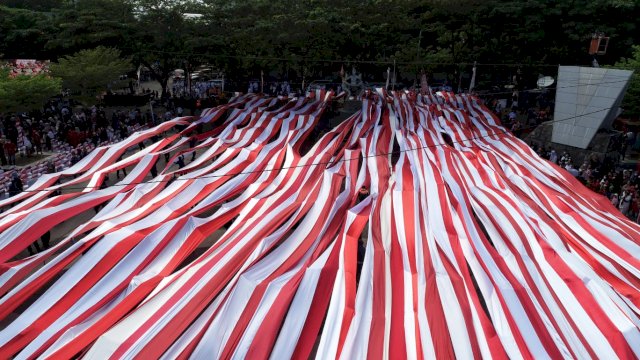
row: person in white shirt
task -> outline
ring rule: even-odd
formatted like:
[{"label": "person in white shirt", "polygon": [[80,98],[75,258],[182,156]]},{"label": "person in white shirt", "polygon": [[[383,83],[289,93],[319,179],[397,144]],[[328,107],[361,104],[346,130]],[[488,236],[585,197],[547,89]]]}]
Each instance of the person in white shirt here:
[{"label": "person in white shirt", "polygon": [[619,208],[619,209],[623,215],[628,216],[632,199],[632,194],[626,190],[624,190],[619,200],[620,201]]},{"label": "person in white shirt", "polygon": [[576,169],[569,163],[566,167],[565,169],[572,175],[575,177],[578,177],[580,174],[578,170]]}]

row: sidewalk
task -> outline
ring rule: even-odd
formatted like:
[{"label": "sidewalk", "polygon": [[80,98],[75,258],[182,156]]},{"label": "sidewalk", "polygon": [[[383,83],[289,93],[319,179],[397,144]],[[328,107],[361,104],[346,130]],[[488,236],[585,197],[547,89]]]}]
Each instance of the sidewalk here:
[{"label": "sidewalk", "polygon": [[0,166],[3,170],[7,171],[14,168],[19,169],[32,165],[36,165],[44,161],[57,154],[58,153],[45,151],[41,154],[35,154],[29,157],[25,157],[19,156],[16,157],[16,165],[8,165]]}]

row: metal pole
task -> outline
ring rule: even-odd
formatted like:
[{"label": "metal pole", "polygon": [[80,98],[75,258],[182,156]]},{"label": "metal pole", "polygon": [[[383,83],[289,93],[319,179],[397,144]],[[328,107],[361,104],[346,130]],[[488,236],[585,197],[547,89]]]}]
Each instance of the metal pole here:
[{"label": "metal pole", "polygon": [[420,61],[419,60],[420,49],[422,34],[422,30],[420,30],[418,40],[417,47],[416,62]]},{"label": "metal pole", "polygon": [[394,58],[393,72],[393,76],[392,81],[393,79],[392,86],[392,90],[395,90],[396,76],[396,61]]},{"label": "metal pole", "polygon": [[387,75],[385,87],[385,90],[388,90],[388,87],[390,82],[391,70],[389,66],[387,69]]}]

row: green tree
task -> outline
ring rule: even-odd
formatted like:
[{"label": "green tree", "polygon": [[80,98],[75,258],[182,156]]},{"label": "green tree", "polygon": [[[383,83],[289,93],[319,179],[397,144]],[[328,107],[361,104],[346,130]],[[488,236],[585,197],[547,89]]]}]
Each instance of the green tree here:
[{"label": "green tree", "polygon": [[62,79],[65,87],[70,89],[74,97],[82,102],[89,103],[96,100],[96,95],[105,90],[113,83],[118,80],[121,75],[127,73],[132,67],[130,59],[126,58],[121,58],[119,50],[112,48],[98,47],[94,49],[82,50],[72,55],[61,58],[57,63],[52,63],[50,68],[53,75]]},{"label": "green tree", "polygon": [[9,7],[15,8],[28,9],[38,11],[49,11],[54,8],[58,8],[62,6],[65,0],[3,0],[3,5]]},{"label": "green tree", "polygon": [[[410,13],[417,14],[419,21],[416,27],[423,30],[422,48],[447,49],[454,62],[471,64],[476,61],[481,64],[478,81],[487,80],[491,83],[506,81],[518,71],[518,67],[505,65],[489,66],[483,64],[521,64],[522,78],[527,80],[522,86],[533,87],[539,74],[553,75],[557,64],[574,65],[590,65],[592,59],[587,53],[590,39],[594,31],[601,31],[611,38],[607,54],[597,60],[602,64],[611,64],[622,56],[630,56],[631,45],[640,41],[636,25],[640,10],[640,2],[629,0],[560,0],[551,2],[539,0],[526,1],[506,0],[428,0],[416,4]],[[449,74],[457,69],[470,73],[471,65],[463,67],[443,67]]]},{"label": "green tree", "polygon": [[194,54],[193,45],[208,34],[203,33],[199,20],[187,19],[184,14],[197,11],[198,5],[187,1],[167,0],[131,0],[132,5],[136,12],[135,36],[130,39],[131,47],[136,50],[131,53],[135,63],[143,65],[149,69],[155,79],[159,81],[163,90],[162,95],[166,93],[168,81],[176,68],[184,68],[189,70],[200,63],[201,56]]},{"label": "green tree", "polygon": [[376,64],[374,60],[392,63],[397,53],[402,53],[407,46],[413,49],[411,61],[415,61],[416,55],[414,36],[419,32],[415,30],[416,16],[411,13],[413,0],[382,0],[355,2],[324,0],[305,2],[287,0],[275,2],[263,0],[236,2],[220,0],[208,0],[203,11],[205,24],[213,46],[198,51],[202,53],[211,53],[213,58],[219,57],[221,65],[233,72],[252,77],[258,77],[261,71],[278,73],[282,76],[299,77],[304,73],[314,78],[336,76],[343,64],[348,68],[353,64],[364,74],[382,74],[390,64]]},{"label": "green tree", "polygon": [[60,94],[62,81],[58,79],[45,74],[32,76],[28,75],[21,75],[14,77],[9,77],[9,72],[5,69],[0,69],[0,113],[7,112],[19,112],[40,109],[47,100],[56,95]]},{"label": "green tree", "polygon": [[0,57],[12,59],[16,58],[37,59],[49,59],[53,54],[46,49],[45,46],[55,32],[55,27],[52,22],[50,14],[26,9],[8,8],[10,7],[0,6]]},{"label": "green tree", "polygon": [[[473,61],[479,62],[478,83],[495,83],[507,81],[519,70],[517,66],[487,64],[521,64],[522,78],[527,80],[523,87],[534,87],[538,74],[553,75],[556,64],[589,65],[593,59],[586,53],[592,32],[601,31],[611,38],[607,54],[597,59],[602,65],[613,64],[618,58],[631,56],[631,45],[640,43],[637,19],[640,15],[640,2],[635,0],[559,0],[551,2],[542,0],[370,0],[356,1],[324,0],[304,1],[284,0],[280,1],[258,0],[233,1],[223,0],[7,0],[11,7],[0,7],[0,53],[9,58],[27,58],[52,59],[96,46],[116,47],[136,65],[145,64],[165,89],[173,69],[194,67],[200,63],[208,63],[225,70],[229,76],[239,80],[258,77],[261,71],[300,80],[303,73],[312,78],[335,76],[343,64],[347,70],[352,65],[376,82],[395,59],[398,63],[397,72],[407,74],[417,74],[423,69],[431,73],[470,74]],[[196,20],[185,17],[186,12],[204,15]],[[33,11],[35,4],[43,4],[38,11]]]},{"label": "green tree", "polygon": [[640,116],[640,45],[633,46],[633,55],[629,58],[622,58],[612,67],[616,68],[634,71],[622,104],[626,114],[634,116]]},{"label": "green tree", "polygon": [[125,48],[131,45],[130,39],[135,35],[134,29],[136,21],[131,4],[124,0],[84,0],[80,1],[70,1],[52,12],[52,21],[56,29],[55,35],[46,42],[46,48],[55,51],[60,55],[71,54],[84,49],[94,48],[98,46],[117,47],[127,53]]}]

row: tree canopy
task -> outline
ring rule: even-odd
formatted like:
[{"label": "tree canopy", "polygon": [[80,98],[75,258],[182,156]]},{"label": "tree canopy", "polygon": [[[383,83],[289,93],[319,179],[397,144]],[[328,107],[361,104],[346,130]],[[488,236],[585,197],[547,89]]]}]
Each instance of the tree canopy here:
[{"label": "tree canopy", "polygon": [[130,60],[121,58],[119,50],[100,46],[94,49],[81,50],[73,55],[60,58],[57,63],[53,63],[50,67],[51,72],[53,76],[63,79],[63,85],[70,90],[74,97],[79,100],[84,102],[94,100],[96,95],[107,89],[110,84],[119,79],[121,75],[129,71],[132,67]]},{"label": "tree canopy", "polygon": [[46,44],[47,49],[57,51],[57,55],[67,55],[85,49],[94,48],[98,46],[115,47],[123,48],[129,45],[129,38],[135,35],[134,26],[136,22],[131,4],[125,1],[117,0],[84,0],[75,1],[71,4],[52,10],[51,20],[55,25],[56,31],[51,35]]},{"label": "tree canopy", "polygon": [[[538,74],[553,75],[559,65],[590,65],[592,59],[587,53],[590,37],[598,30],[611,38],[607,54],[598,58],[601,65],[612,65],[622,58],[632,57],[632,44],[640,44],[640,33],[636,20],[640,14],[640,2],[632,0],[560,0],[552,2],[540,0],[371,0],[359,1],[317,0],[313,1],[219,0],[182,1],[174,0],[85,0],[81,1],[49,0],[38,8],[29,7],[34,0],[12,0],[9,7],[0,7],[0,51],[7,58],[37,58],[54,60],[81,50],[104,46],[117,48],[136,65],[145,65],[164,86],[175,68],[192,68],[203,62],[227,71],[228,77],[240,80],[259,77],[262,71],[290,79],[335,77],[341,67],[354,65],[368,78],[380,81],[387,68],[395,62],[402,77],[410,78],[424,70],[430,73],[444,73],[453,78],[459,74],[470,74],[473,62],[479,62],[478,85],[494,83],[510,79],[520,67],[524,82],[534,87]],[[186,17],[194,12],[200,17]]]},{"label": "tree canopy", "polygon": [[45,74],[32,76],[30,75],[21,75],[14,77],[9,77],[9,73],[6,69],[0,68],[0,113],[5,112],[23,112],[40,109],[45,102],[54,96],[60,94],[62,81]]},{"label": "tree canopy", "polygon": [[56,31],[56,28],[51,20],[51,16],[47,13],[27,9],[11,8],[0,5],[0,57],[12,59],[18,58],[35,59],[47,59],[55,55],[48,51],[46,47],[47,43]]},{"label": "tree canopy", "polygon": [[136,12],[137,22],[135,26],[135,35],[129,38],[131,54],[136,62],[146,67],[161,84],[165,92],[168,80],[175,69],[188,67],[199,62],[193,54],[194,43],[206,37],[204,33],[197,30],[199,23],[186,19],[183,14],[187,13],[192,5],[188,2],[168,0],[132,0],[132,5]]},{"label": "tree canopy", "polygon": [[630,70],[634,71],[625,96],[622,106],[625,110],[626,114],[638,116],[640,113],[640,45],[635,45],[633,48],[633,53],[631,58],[623,58],[614,65],[613,67],[621,69]]}]

